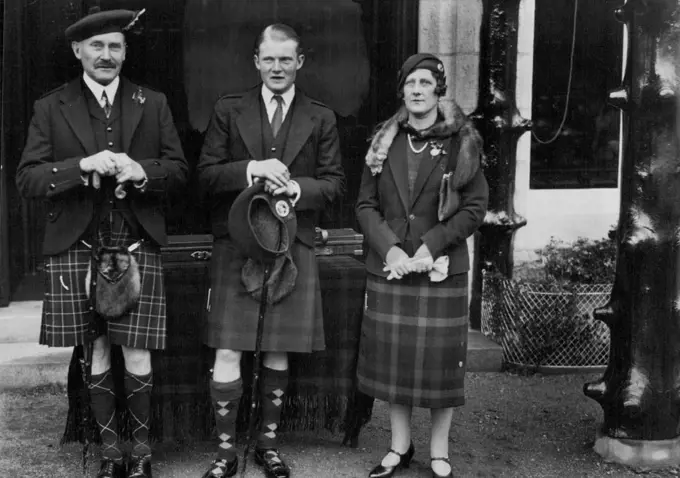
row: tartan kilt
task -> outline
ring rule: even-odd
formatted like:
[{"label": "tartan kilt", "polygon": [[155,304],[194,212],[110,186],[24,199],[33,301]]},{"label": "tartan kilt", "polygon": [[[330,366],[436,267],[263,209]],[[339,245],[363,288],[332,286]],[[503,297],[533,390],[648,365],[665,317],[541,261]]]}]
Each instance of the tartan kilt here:
[{"label": "tartan kilt", "polygon": [[[70,347],[85,344],[90,319],[89,300],[85,291],[85,279],[90,266],[91,250],[82,241],[78,241],[67,250],[57,255],[45,257],[45,292],[39,343],[53,347]],[[141,282],[141,293],[137,307],[121,318],[108,321],[107,337],[110,343],[140,349],[164,349],[166,345],[166,305],[160,247],[145,240],[132,254],[138,262]],[[123,223],[118,232],[112,234],[110,244],[128,246],[136,242],[128,227]]]},{"label": "tartan kilt", "polygon": [[384,278],[370,274],[367,280],[366,302],[359,348],[359,357],[357,373],[359,390],[378,399],[391,403],[428,408],[446,408],[464,405],[464,381],[466,366],[468,312],[467,274],[456,274],[440,282],[430,282],[426,274],[410,274],[400,280],[388,281]]},{"label": "tartan kilt", "polygon": [[[216,239],[213,245],[211,261],[211,283],[204,343],[211,348],[244,351],[255,351],[259,304],[245,289],[241,281],[241,271],[246,259],[227,238]],[[318,268],[314,250],[295,240],[290,252],[298,271],[295,287],[290,294],[274,305],[268,304],[264,319],[262,351],[306,353],[325,349],[321,293]]]}]

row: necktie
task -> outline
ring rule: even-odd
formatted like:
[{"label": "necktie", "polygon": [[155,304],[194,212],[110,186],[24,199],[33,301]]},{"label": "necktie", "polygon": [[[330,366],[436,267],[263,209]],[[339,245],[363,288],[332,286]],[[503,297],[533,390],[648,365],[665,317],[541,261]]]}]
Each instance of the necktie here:
[{"label": "necktie", "polygon": [[106,117],[109,118],[112,108],[107,96],[106,92],[104,91],[102,95],[102,98],[105,102],[103,107]]},{"label": "necktie", "polygon": [[283,103],[283,99],[281,95],[274,95],[273,98],[277,103],[276,109],[272,118],[271,125],[274,139],[277,135],[281,127],[283,119],[283,109],[282,105]]}]

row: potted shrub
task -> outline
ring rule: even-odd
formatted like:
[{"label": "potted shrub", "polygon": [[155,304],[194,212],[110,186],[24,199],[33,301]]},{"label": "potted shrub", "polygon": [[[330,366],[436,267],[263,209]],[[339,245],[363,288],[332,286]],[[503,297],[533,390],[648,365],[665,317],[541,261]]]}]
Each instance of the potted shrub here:
[{"label": "potted shrub", "polygon": [[505,365],[547,370],[578,368],[603,367],[607,363],[609,347],[609,331],[605,324],[592,320],[591,311],[608,302],[614,276],[616,256],[616,246],[613,230],[606,239],[594,240],[581,238],[570,244],[554,238],[544,248],[537,250],[540,260],[517,268],[513,280],[493,272],[485,272],[484,279],[482,318],[482,331],[503,346]]}]

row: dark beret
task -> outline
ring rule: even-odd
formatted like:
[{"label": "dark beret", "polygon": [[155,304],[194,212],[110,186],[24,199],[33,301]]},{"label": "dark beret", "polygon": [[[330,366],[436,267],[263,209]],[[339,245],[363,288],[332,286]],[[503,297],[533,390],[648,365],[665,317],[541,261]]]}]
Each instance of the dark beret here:
[{"label": "dark beret", "polygon": [[144,10],[138,12],[130,10],[116,9],[118,10],[96,11],[89,14],[68,27],[65,31],[66,41],[81,41],[96,35],[116,32],[125,32],[131,28],[136,21],[138,16],[142,14]]},{"label": "dark beret", "polygon": [[241,253],[250,258],[263,262],[270,262],[289,251],[295,239],[297,228],[297,222],[294,208],[289,198],[285,196],[274,196],[264,191],[264,184],[260,182],[252,185],[241,192],[232,205],[228,217],[228,229],[231,240]]},{"label": "dark beret", "polygon": [[404,62],[398,73],[398,86],[397,90],[401,91],[404,85],[406,79],[410,73],[417,69],[426,69],[431,70],[435,78],[443,77],[445,73],[443,63],[434,55],[427,53],[419,53],[411,56]]}]

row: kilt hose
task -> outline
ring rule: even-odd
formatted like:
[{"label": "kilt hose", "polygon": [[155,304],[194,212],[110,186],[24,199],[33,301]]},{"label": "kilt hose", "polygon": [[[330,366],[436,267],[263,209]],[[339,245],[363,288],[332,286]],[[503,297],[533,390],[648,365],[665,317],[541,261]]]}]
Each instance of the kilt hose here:
[{"label": "kilt hose", "polygon": [[[211,264],[211,286],[204,343],[211,348],[254,352],[260,302],[247,293],[241,281],[241,271],[246,259],[228,239],[217,239],[213,245]],[[322,302],[318,268],[314,250],[296,241],[291,248],[292,259],[298,270],[295,286],[292,293],[274,305],[268,304],[264,320],[262,351],[306,353],[325,349]]]},{"label": "kilt hose", "polygon": [[428,408],[446,408],[464,405],[464,383],[467,345],[468,315],[467,274],[453,275],[441,282],[430,282],[426,274],[407,275],[401,280],[388,281],[384,278],[370,274],[367,280],[366,301],[359,348],[359,359],[357,373],[359,390],[366,394],[390,403]]},{"label": "kilt hose", "polygon": [[[57,255],[45,257],[45,292],[39,343],[53,347],[71,347],[84,344],[89,326],[89,300],[85,291],[85,279],[90,266],[91,250],[82,241],[78,241],[66,251]],[[132,311],[119,319],[108,321],[107,335],[110,343],[141,349],[164,349],[166,345],[166,306],[160,249],[157,245],[144,241],[132,254],[138,262],[141,281],[141,292],[138,304]],[[107,244],[117,246],[129,246],[137,241],[124,221],[118,220]]]}]

